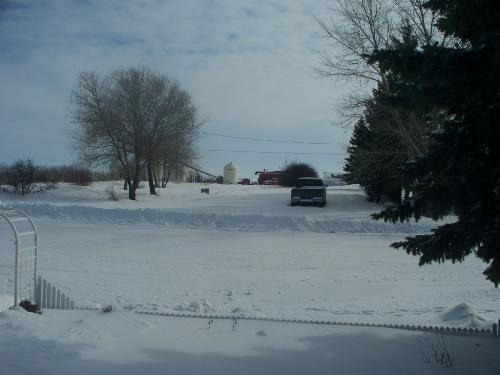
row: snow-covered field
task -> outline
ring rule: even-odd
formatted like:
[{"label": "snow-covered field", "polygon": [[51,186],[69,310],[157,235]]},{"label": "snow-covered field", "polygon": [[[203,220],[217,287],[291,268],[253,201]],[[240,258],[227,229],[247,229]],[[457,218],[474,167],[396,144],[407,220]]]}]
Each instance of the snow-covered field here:
[{"label": "snow-covered field", "polygon": [[[390,248],[389,244],[410,234],[427,233],[434,225],[430,220],[395,225],[372,221],[369,215],[381,208],[367,201],[357,186],[329,187],[327,207],[290,207],[288,189],[274,187],[209,185],[210,194],[201,194],[199,184],[171,184],[156,197],[147,195],[147,189],[142,189],[137,202],[127,201],[125,192],[115,182],[115,190],[122,198],[116,202],[108,200],[105,192],[110,183],[98,183],[88,187],[62,185],[56,190],[20,198],[0,192],[0,203],[25,210],[35,217],[41,237],[39,272],[83,306],[113,305],[118,312],[108,315],[95,312],[48,312],[40,317],[17,311],[4,311],[0,316],[0,358],[10,364],[0,368],[0,374],[29,373],[20,358],[5,354],[12,340],[20,348],[33,349],[51,344],[34,358],[38,374],[67,373],[122,373],[129,361],[136,370],[147,361],[151,372],[168,362],[174,367],[166,373],[208,373],[197,367],[206,361],[211,373],[224,373],[219,369],[229,366],[227,373],[281,373],[281,367],[271,366],[269,362],[288,361],[286,373],[367,373],[353,355],[346,359],[344,353],[358,341],[359,348],[389,342],[377,353],[411,358],[391,367],[391,358],[379,359],[379,369],[392,373],[431,373],[442,369],[425,363],[418,342],[424,334],[368,328],[309,326],[243,321],[237,334],[230,329],[230,321],[216,322],[216,327],[208,331],[204,320],[178,319],[137,315],[134,311],[186,312],[258,317],[489,328],[500,316],[500,292],[480,274],[486,265],[471,256],[462,264],[435,264],[418,268],[418,259]],[[0,312],[12,304],[13,280],[13,247],[8,226],[0,222]],[[500,340],[455,338],[457,350],[464,364],[475,358],[484,364],[480,373],[493,373],[490,352],[499,349]],[[101,371],[75,372],[74,365],[87,360],[89,369],[101,366]],[[306,366],[318,365],[310,372],[297,365],[300,357]],[[274,333],[264,337],[254,334],[261,329]],[[462,363],[461,373],[470,368]],[[134,331],[141,339],[134,343]],[[402,343],[407,347],[389,349]],[[59,364],[51,368],[51,359]],[[239,371],[240,367],[254,370]]]},{"label": "snow-covered field", "polygon": [[[197,229],[217,229],[234,231],[298,231],[332,233],[337,232],[366,233],[416,233],[428,231],[433,227],[433,222],[425,221],[418,224],[408,223],[395,225],[369,220],[369,215],[378,210],[377,204],[365,202],[365,195],[354,186],[329,187],[328,205],[320,209],[316,207],[290,207],[289,202],[290,189],[268,186],[215,185],[205,186],[197,184],[170,184],[166,190],[159,190],[160,197],[150,196],[147,188],[140,189],[138,201],[126,200],[127,192],[120,188],[121,183],[113,184],[116,193],[122,198],[116,202],[108,200],[105,191],[109,184],[101,183],[86,187],[62,185],[56,190],[29,196],[22,199],[9,195],[0,193],[0,200],[5,204],[13,203],[18,208],[27,210],[35,216],[63,220],[73,220],[115,224],[135,223],[146,224],[156,224],[171,227]],[[209,187],[210,194],[201,194],[200,189]]]}]

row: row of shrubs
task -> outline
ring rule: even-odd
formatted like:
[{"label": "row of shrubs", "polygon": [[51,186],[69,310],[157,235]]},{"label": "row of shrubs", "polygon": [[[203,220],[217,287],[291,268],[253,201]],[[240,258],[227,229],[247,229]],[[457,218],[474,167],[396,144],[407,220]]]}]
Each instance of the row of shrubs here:
[{"label": "row of shrubs", "polygon": [[[39,192],[56,188],[58,183],[71,183],[83,186],[87,186],[94,180],[102,180],[117,179],[121,176],[115,176],[111,173],[101,174],[94,174],[87,168],[74,165],[50,167],[44,166],[38,166],[30,159],[25,160],[20,160],[10,165],[0,165],[0,185],[4,191],[8,191],[20,195],[25,195],[30,193]],[[294,186],[298,178],[303,177],[318,177],[316,170],[310,164],[298,162],[294,162],[288,163],[286,161],[282,168],[283,173],[280,185],[288,187]]]},{"label": "row of shrubs", "polygon": [[48,190],[55,189],[60,182],[71,183],[83,186],[89,185],[93,179],[92,173],[89,169],[77,166],[62,166],[54,167],[38,166],[30,159],[25,160],[20,160],[10,165],[5,166],[0,165],[0,183],[3,187],[2,190],[21,195]]}]

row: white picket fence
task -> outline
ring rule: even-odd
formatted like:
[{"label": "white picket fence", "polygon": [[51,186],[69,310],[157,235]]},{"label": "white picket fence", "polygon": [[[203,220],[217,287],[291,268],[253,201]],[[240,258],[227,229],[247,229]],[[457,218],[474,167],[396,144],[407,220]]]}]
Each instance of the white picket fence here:
[{"label": "white picket fence", "polygon": [[75,302],[71,299],[64,293],[49,282],[48,282],[40,276],[39,276],[36,283],[35,290],[35,302],[42,308],[65,310],[75,310]]},{"label": "white picket fence", "polygon": [[139,314],[183,318],[192,318],[220,320],[229,319],[278,322],[287,323],[310,324],[335,325],[342,326],[372,327],[376,327],[397,329],[424,332],[432,332],[440,334],[455,335],[480,336],[491,336],[500,338],[500,320],[492,325],[492,329],[479,329],[455,327],[431,326],[400,324],[381,324],[371,323],[318,320],[291,319],[283,318],[273,318],[231,315],[202,314],[184,313],[174,313],[145,310],[136,310],[135,313]]}]

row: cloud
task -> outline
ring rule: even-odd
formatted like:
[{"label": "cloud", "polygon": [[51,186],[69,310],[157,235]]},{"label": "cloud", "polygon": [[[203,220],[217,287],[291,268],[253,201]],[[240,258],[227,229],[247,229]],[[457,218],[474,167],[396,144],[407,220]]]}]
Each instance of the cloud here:
[{"label": "cloud", "polygon": [[[42,2],[10,1],[0,3],[0,48],[2,52],[0,63],[0,162],[8,162],[29,154],[41,163],[57,164],[72,162],[72,155],[63,131],[71,127],[68,112],[68,98],[79,71],[95,70],[103,74],[114,68],[132,65],[146,65],[177,80],[192,93],[203,117],[207,118],[206,129],[223,133],[257,137],[332,141],[333,146],[320,152],[339,152],[338,142],[345,142],[349,134],[331,126],[329,121],[334,118],[333,105],[344,89],[314,76],[311,68],[319,63],[315,50],[325,47],[316,35],[318,29],[312,16],[325,14],[330,0],[264,0],[257,2],[226,0],[191,0],[147,1],[47,0]],[[253,169],[278,167],[286,155],[246,155],[216,154],[205,151],[212,148],[269,149],[269,144],[230,141],[208,136],[200,141],[201,165],[214,172],[233,159],[247,175]],[[310,161],[321,170],[339,170],[342,158],[318,158]],[[312,151],[304,146],[300,151]]]}]

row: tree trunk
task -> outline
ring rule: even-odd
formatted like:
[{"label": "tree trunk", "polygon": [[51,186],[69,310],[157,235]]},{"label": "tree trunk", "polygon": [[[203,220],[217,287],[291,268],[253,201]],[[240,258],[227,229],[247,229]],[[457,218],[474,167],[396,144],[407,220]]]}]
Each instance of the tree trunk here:
[{"label": "tree trunk", "polygon": [[147,162],[147,168],[148,180],[150,192],[151,195],[156,195],[155,185],[153,177],[153,170],[152,166],[150,162]]},{"label": "tree trunk", "polygon": [[407,201],[409,200],[410,196],[410,189],[407,187],[405,187],[404,190],[404,200]]},{"label": "tree trunk", "polygon": [[395,186],[389,189],[391,190],[387,193],[387,196],[391,202],[398,203],[396,204],[401,204],[402,196],[402,187],[400,186]]},{"label": "tree trunk", "polygon": [[161,181],[161,187],[164,188],[165,188],[167,184],[166,180],[167,172],[167,162],[165,161],[164,160],[162,164]]},{"label": "tree trunk", "polygon": [[159,171],[159,167],[160,168],[158,163],[157,162],[153,168],[153,178],[155,187],[160,187],[158,180]]},{"label": "tree trunk", "polygon": [[170,167],[167,171],[167,175],[165,176],[164,185],[163,187],[166,187],[169,181],[171,175],[173,171],[172,167],[171,169]]},{"label": "tree trunk", "polygon": [[125,177],[123,188],[125,190],[129,189],[131,184],[130,179],[129,177]]},{"label": "tree trunk", "polygon": [[140,171],[138,167],[137,169],[137,164],[135,170],[135,171],[133,179],[129,178],[128,179],[128,184],[129,190],[128,188],[129,195],[129,199],[132,200],[136,200],[136,192],[138,188],[140,179]]},{"label": "tree trunk", "polygon": [[135,183],[133,184],[129,184],[128,193],[129,191],[129,199],[132,200],[136,200],[136,192]]},{"label": "tree trunk", "polygon": [[129,199],[132,200],[136,200],[136,192],[139,186],[140,178],[140,173],[136,173],[136,174],[133,181],[129,184]]}]

